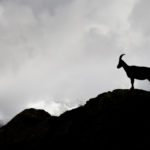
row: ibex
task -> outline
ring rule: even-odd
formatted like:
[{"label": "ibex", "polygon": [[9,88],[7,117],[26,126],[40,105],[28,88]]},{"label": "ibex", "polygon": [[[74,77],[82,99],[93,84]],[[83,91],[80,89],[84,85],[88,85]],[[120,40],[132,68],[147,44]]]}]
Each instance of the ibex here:
[{"label": "ibex", "polygon": [[134,89],[134,79],[143,80],[148,79],[150,82],[150,68],[146,67],[136,66],[130,66],[125,63],[122,59],[122,57],[126,54],[122,54],[121,56],[120,54],[119,61],[119,62],[117,66],[118,69],[122,67],[123,67],[128,77],[130,78],[131,82],[131,89]]}]

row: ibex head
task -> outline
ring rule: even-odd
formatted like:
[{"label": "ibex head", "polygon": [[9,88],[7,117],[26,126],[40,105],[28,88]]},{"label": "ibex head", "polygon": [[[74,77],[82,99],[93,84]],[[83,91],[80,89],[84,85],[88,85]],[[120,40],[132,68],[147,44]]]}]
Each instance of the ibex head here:
[{"label": "ibex head", "polygon": [[119,61],[119,62],[117,66],[118,69],[122,67],[123,67],[123,62],[122,57],[126,54],[122,54],[121,56],[120,54]]}]

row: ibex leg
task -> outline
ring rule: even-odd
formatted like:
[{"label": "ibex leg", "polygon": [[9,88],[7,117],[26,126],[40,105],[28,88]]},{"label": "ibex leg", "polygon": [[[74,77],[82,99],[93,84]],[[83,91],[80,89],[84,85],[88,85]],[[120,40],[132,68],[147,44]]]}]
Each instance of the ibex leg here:
[{"label": "ibex leg", "polygon": [[134,78],[131,78],[131,89],[134,89]]}]

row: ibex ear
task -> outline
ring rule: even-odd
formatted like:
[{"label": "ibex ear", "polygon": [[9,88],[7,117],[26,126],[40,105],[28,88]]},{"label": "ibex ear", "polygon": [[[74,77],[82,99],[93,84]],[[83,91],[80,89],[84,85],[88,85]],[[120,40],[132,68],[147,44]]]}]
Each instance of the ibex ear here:
[{"label": "ibex ear", "polygon": [[123,58],[122,57],[126,54],[121,54],[119,58],[119,60]]}]

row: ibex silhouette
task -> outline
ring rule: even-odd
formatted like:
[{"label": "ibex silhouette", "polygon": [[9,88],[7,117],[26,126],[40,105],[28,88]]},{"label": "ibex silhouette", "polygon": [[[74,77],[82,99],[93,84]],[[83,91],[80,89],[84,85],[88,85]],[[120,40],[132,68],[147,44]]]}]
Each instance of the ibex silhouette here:
[{"label": "ibex silhouette", "polygon": [[130,66],[125,63],[122,59],[122,57],[126,54],[122,54],[121,56],[120,54],[119,61],[119,62],[117,66],[118,69],[122,67],[123,67],[128,77],[130,78],[131,82],[131,89],[134,89],[134,79],[143,80],[148,79],[150,82],[150,68],[146,67],[138,66]]}]

